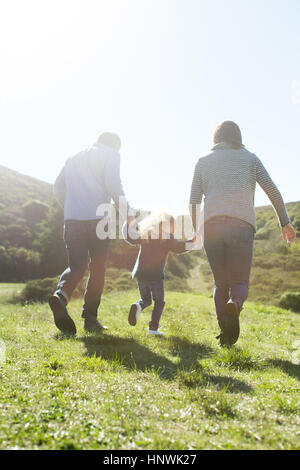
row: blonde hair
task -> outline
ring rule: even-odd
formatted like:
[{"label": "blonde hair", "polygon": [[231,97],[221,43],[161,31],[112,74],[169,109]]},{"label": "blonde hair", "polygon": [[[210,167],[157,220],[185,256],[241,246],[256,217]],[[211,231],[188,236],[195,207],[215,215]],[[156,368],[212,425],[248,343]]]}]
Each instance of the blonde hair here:
[{"label": "blonde hair", "polygon": [[172,224],[175,229],[175,220],[173,216],[167,213],[161,213],[155,214],[153,213],[149,215],[139,223],[139,231],[141,239],[149,239],[147,238],[156,239],[160,238],[165,239],[170,239],[171,227]]}]

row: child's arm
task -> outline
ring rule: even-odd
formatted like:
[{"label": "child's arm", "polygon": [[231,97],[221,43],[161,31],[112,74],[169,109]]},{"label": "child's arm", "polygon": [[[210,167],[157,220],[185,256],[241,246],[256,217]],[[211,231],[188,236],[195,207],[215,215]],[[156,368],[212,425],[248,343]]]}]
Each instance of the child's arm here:
[{"label": "child's arm", "polygon": [[124,241],[133,246],[135,246],[139,244],[141,244],[142,241],[137,230],[135,228],[135,233],[137,236],[137,238],[132,238],[130,235],[130,227],[127,222],[125,222],[122,227],[122,233]]}]

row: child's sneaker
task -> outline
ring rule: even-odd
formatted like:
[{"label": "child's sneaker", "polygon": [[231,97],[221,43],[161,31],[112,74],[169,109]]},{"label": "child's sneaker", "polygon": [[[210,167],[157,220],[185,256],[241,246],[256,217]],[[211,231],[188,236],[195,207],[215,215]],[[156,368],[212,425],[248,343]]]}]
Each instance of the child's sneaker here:
[{"label": "child's sneaker", "polygon": [[142,310],[142,308],[139,302],[135,302],[137,303],[132,304],[130,309],[128,317],[128,321],[131,326],[135,326],[137,323],[138,317]]},{"label": "child's sneaker", "polygon": [[153,330],[149,329],[148,332],[149,335],[158,336],[165,336],[163,332],[161,332],[158,328],[157,330]]}]

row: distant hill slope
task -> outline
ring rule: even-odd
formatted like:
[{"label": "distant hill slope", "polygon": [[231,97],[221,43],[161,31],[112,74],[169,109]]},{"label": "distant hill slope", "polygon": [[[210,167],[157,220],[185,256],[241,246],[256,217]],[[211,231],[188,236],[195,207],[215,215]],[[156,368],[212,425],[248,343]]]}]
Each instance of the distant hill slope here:
[{"label": "distant hill slope", "polygon": [[[63,215],[61,210],[53,201],[52,185],[1,166],[0,167],[0,282],[23,281],[38,277],[56,276],[66,266],[65,249],[62,238]],[[290,247],[281,241],[281,235],[274,209],[270,206],[257,208],[257,231],[255,240],[253,266],[251,277],[250,298],[275,304],[285,291],[300,291],[300,202],[287,203],[287,209],[298,234],[298,240]],[[167,289],[185,290],[189,279],[189,287],[199,292],[211,291],[213,280],[204,251],[178,256],[172,254],[169,258],[167,273]],[[120,269],[132,269],[138,250],[122,242],[113,241],[108,267]]]},{"label": "distant hill slope", "polygon": [[9,206],[19,206],[27,202],[31,199],[36,199],[42,202],[49,202],[52,196],[52,185],[32,177],[28,176],[7,168],[0,165],[0,208],[2,209]]},{"label": "distant hill slope", "polygon": [[53,198],[53,194],[52,185],[34,178],[22,174],[2,166],[0,166],[0,281],[12,281],[25,280],[39,275],[40,271],[40,248],[35,245],[40,230],[40,224],[46,217]]},{"label": "distant hill slope", "polygon": [[[22,223],[31,225],[42,219],[46,211],[46,207],[51,201],[53,192],[50,184],[17,172],[0,165],[0,229],[6,226],[13,224],[21,225]],[[1,233],[0,235],[0,245],[1,243]],[[32,208],[30,205],[32,202]]]}]

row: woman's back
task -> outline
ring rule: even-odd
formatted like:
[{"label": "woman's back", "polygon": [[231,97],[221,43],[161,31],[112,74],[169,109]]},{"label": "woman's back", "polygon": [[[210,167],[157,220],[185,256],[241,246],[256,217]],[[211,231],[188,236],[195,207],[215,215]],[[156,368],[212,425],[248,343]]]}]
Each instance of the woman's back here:
[{"label": "woman's back", "polygon": [[281,195],[257,156],[250,152],[244,147],[237,149],[232,148],[228,143],[220,143],[215,145],[212,152],[208,155],[199,159],[195,169],[194,177],[191,192],[190,205],[200,204],[204,195],[204,221],[219,216],[227,216],[237,218],[250,224],[256,229],[254,198],[256,182],[260,184],[271,200],[275,208],[282,226],[288,223],[289,221]]}]

